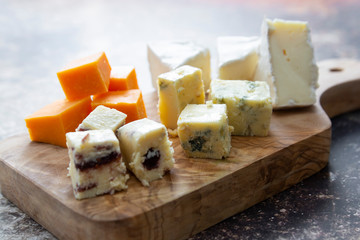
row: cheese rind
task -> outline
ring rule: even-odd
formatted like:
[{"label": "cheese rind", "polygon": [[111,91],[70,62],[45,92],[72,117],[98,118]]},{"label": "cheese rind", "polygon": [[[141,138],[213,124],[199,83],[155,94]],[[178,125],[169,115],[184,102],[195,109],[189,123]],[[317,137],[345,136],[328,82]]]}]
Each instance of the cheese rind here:
[{"label": "cheese rind", "polygon": [[66,134],[69,158],[70,158],[69,170],[69,174],[71,178],[74,195],[76,199],[81,199],[93,197],[107,193],[113,194],[116,191],[120,191],[127,188],[126,182],[129,177],[126,173],[126,168],[124,164],[121,160],[121,154],[118,140],[112,130],[106,129],[108,130],[92,130],[80,132],[70,132]]},{"label": "cheese rind", "polygon": [[232,36],[227,37],[218,37],[217,40],[218,64],[218,78],[228,80],[252,80],[254,75],[258,60],[258,50],[260,43],[259,37],[250,37]]},{"label": "cheese rind", "polygon": [[200,69],[193,67],[185,65],[174,70],[160,75],[157,82],[158,86],[158,91],[159,101],[158,108],[161,122],[169,129],[177,129],[177,121],[181,111],[185,108],[187,104],[198,104],[205,103],[205,95],[203,83],[202,78],[202,73]]},{"label": "cheese rind", "polygon": [[127,124],[120,128],[116,133],[120,143],[123,159],[128,169],[131,170],[144,186],[149,186],[151,182],[162,177],[173,168],[175,161],[173,157],[173,153],[174,151],[169,140],[165,126],[162,124],[146,118],[144,118]]},{"label": "cheese rind", "polygon": [[211,86],[211,98],[214,103],[227,105],[227,112],[229,120],[229,124],[235,128],[231,135],[254,136],[267,136],[269,129],[272,112],[272,105],[270,93],[268,85],[266,82],[259,81],[235,80],[213,80]]},{"label": "cheese rind", "polygon": [[163,73],[168,72],[177,68],[184,65],[188,65],[202,69],[202,73],[204,84],[205,91],[209,88],[211,79],[210,57],[210,53],[209,49],[202,46],[192,41],[161,41],[148,44],[147,51],[149,66],[152,78],[153,87],[157,88],[157,79],[159,75]]},{"label": "cheese rind", "polygon": [[207,102],[207,104],[191,104],[187,105],[180,115],[178,122],[178,133],[181,144],[185,153],[188,157],[220,159],[226,158],[229,154],[231,146],[231,135],[232,127],[229,126],[226,111],[226,104],[212,104],[211,102]]},{"label": "cheese rind", "polygon": [[316,99],[315,91],[318,86],[318,68],[315,62],[313,47],[311,43],[310,30],[307,22],[295,21],[288,21],[277,19],[273,20],[265,19],[262,25],[260,52],[260,56],[254,78],[254,80],[265,81],[269,84],[274,108],[283,108],[307,106],[315,103]]},{"label": "cheese rind", "polygon": [[104,129],[109,129],[115,132],[118,128],[125,124],[125,122],[127,115],[115,109],[113,109],[100,105],[99,105],[88,115],[78,127],[75,131],[99,130]]}]

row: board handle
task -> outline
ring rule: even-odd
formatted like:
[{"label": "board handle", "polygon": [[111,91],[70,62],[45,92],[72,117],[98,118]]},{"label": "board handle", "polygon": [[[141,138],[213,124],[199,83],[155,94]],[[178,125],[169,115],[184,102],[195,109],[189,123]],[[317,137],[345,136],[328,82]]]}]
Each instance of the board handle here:
[{"label": "board handle", "polygon": [[318,102],[330,118],[334,117],[338,115],[360,109],[360,61],[355,59],[329,59],[318,63],[319,69],[319,87],[317,90]]}]

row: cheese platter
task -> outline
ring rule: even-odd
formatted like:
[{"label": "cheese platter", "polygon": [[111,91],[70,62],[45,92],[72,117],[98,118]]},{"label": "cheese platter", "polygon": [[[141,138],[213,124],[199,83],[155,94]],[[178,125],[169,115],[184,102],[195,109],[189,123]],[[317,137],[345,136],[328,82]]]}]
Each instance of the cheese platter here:
[{"label": "cheese platter", "polygon": [[[314,106],[298,109],[274,111],[271,121],[269,137],[247,137],[233,136],[230,156],[225,160],[195,159],[186,157],[177,138],[171,138],[176,162],[173,170],[162,179],[153,182],[150,187],[143,187],[132,174],[128,183],[128,190],[111,195],[106,195],[79,201],[74,198],[70,178],[66,175],[69,162],[67,149],[45,143],[31,142],[27,133],[16,135],[0,142],[0,181],[2,194],[44,227],[60,239],[98,239],[105,236],[109,239],[184,239],[256,204],[290,187],[324,168],[328,161],[331,139],[331,122],[329,117],[360,108],[360,103],[357,99],[357,94],[360,90],[360,62],[354,60],[338,59],[320,62],[319,88],[317,92],[318,101]],[[157,94],[154,92],[143,96],[149,118],[158,121],[157,104]]]}]

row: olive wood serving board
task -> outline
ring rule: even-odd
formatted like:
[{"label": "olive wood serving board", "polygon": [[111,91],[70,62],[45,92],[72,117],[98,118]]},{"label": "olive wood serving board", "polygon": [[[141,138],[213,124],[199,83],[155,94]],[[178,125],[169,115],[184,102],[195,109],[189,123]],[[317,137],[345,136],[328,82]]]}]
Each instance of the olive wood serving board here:
[{"label": "olive wood serving board", "polygon": [[[185,157],[177,138],[172,138],[176,161],[175,168],[162,179],[151,183],[150,187],[143,187],[133,174],[128,182],[129,190],[122,192],[79,201],[74,199],[70,179],[67,175],[68,159],[67,149],[47,144],[31,142],[27,133],[11,137],[0,143],[0,181],[2,194],[30,216],[60,239],[184,239],[213,225],[297,183],[322,169],[328,162],[331,138],[331,122],[329,118],[342,113],[360,108],[358,97],[360,90],[360,62],[353,60],[339,59],[320,62],[320,87],[317,92],[318,102],[313,106],[299,109],[275,111],[272,116],[269,137],[233,137],[231,155],[225,160],[193,159]],[[155,92],[144,96],[149,118],[158,120],[156,105],[157,97]]]}]

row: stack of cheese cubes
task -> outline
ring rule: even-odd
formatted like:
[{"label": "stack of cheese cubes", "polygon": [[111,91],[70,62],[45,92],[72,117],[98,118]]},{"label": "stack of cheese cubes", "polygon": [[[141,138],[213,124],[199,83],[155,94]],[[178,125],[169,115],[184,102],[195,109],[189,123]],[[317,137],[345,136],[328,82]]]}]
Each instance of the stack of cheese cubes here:
[{"label": "stack of cheese cubes", "polygon": [[31,115],[25,119],[32,140],[67,147],[70,160],[69,169],[75,199],[83,199],[127,189],[127,182],[129,178],[126,167],[134,173],[144,186],[148,186],[151,181],[161,178],[174,166],[173,151],[164,125],[146,118],[146,113],[141,91],[138,88],[136,73],[134,67],[124,66],[111,69],[106,55],[102,52],[72,62],[57,74],[66,98],[49,105]]},{"label": "stack of cheese cubes", "polygon": [[70,62],[64,69],[57,73],[57,75],[65,95],[66,99],[60,100],[48,105],[29,116],[25,120],[30,136],[31,140],[66,147],[66,142],[65,133],[74,131],[86,116],[94,109],[98,106],[102,105],[119,110],[127,115],[127,122],[129,122],[146,117],[146,112],[141,90],[139,90],[135,68],[131,66],[116,67],[112,70],[104,51],[90,56]]}]

